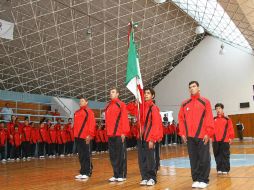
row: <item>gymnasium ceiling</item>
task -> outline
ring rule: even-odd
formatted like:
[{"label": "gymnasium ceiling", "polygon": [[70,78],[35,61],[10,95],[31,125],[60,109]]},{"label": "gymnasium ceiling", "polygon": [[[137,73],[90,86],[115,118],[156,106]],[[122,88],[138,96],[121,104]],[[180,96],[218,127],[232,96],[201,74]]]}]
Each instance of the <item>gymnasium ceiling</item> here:
[{"label": "gymnasium ceiling", "polygon": [[[113,86],[117,86],[121,93],[121,99],[128,101],[133,98],[125,86],[125,78],[127,59],[127,24],[131,19],[139,24],[135,31],[135,38],[138,48],[142,76],[144,85],[153,87],[161,81],[182,60],[207,34],[219,38],[226,43],[241,47],[245,50],[250,50],[254,48],[254,18],[253,14],[254,6],[252,0],[202,0],[174,0],[159,4],[154,3],[153,0],[0,0],[0,19],[15,23],[14,40],[0,39],[0,90],[6,90],[64,97],[75,97],[82,94],[91,100],[108,101],[108,91]],[[200,23],[207,31],[203,34],[195,34],[195,29]]]}]

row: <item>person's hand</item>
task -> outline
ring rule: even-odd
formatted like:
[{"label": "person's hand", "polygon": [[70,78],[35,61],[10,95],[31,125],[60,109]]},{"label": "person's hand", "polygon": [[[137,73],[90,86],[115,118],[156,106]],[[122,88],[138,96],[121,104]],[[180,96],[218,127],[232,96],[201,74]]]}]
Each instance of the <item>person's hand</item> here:
[{"label": "person's hand", "polygon": [[203,139],[204,143],[205,146],[209,141],[209,139],[208,135],[205,135]]},{"label": "person's hand", "polygon": [[87,136],[85,142],[86,140],[86,144],[89,144],[91,139],[91,137],[89,135]]},{"label": "person's hand", "polygon": [[122,143],[124,143],[125,139],[125,135],[123,134],[121,135]]},{"label": "person's hand", "polygon": [[150,141],[149,140],[149,145],[148,143],[149,149],[153,149],[154,147],[154,142]]},{"label": "person's hand", "polygon": [[187,143],[187,139],[184,135],[181,137],[184,143]]},{"label": "person's hand", "polygon": [[233,140],[231,139],[229,139],[229,144],[232,144],[233,142]]}]

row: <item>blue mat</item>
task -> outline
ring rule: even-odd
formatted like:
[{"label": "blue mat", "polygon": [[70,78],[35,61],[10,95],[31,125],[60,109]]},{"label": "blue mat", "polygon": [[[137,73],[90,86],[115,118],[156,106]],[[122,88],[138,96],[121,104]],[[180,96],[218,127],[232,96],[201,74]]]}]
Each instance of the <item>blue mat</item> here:
[{"label": "blue mat", "polygon": [[[230,163],[231,167],[251,166],[254,166],[254,154],[231,154],[230,157]],[[161,166],[179,168],[190,168],[190,164],[189,159],[188,157],[176,157],[178,158],[174,158],[162,160],[160,161],[161,165]],[[213,155],[212,158],[212,168],[216,168],[216,164]]]}]

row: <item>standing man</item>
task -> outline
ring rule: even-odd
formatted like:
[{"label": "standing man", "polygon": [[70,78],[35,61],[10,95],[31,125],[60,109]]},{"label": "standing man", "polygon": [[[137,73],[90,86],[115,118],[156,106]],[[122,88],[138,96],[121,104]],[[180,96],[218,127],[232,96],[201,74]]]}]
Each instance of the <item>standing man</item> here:
[{"label": "standing man", "polygon": [[145,109],[144,107],[145,121],[141,121],[141,135],[139,135],[138,144],[138,154],[139,166],[142,179],[140,185],[154,186],[157,181],[156,177],[157,171],[159,167],[159,151],[156,151],[156,142],[157,144],[163,139],[163,129],[161,117],[159,108],[154,104],[153,100],[155,97],[155,91],[151,88],[144,88]]},{"label": "standing man", "polygon": [[227,174],[230,170],[230,145],[233,141],[234,137],[234,132],[233,125],[231,119],[225,116],[224,115],[224,106],[222,103],[218,103],[215,105],[215,109],[217,113],[217,115],[214,119],[214,125],[215,125],[213,141],[213,150],[216,163],[217,167],[217,173],[220,174]]},{"label": "standing man", "polygon": [[91,151],[91,141],[94,137],[95,136],[96,124],[94,114],[92,110],[88,107],[88,101],[86,98],[82,97],[80,99],[80,109],[75,112],[74,117],[74,135],[79,157],[80,167],[81,165],[80,174],[74,177],[77,179],[87,179],[91,176],[92,172]]},{"label": "standing man", "polygon": [[6,102],[5,107],[2,108],[1,112],[3,115],[2,116],[3,120],[7,123],[7,122],[11,121],[11,117],[13,113],[13,111],[10,107],[9,103],[7,103]]},{"label": "standing man", "polygon": [[196,81],[191,81],[189,84],[189,90],[191,97],[183,102],[180,109],[178,117],[179,125],[179,134],[182,138],[185,144],[187,141],[187,145],[189,156],[191,168],[191,173],[193,182],[192,187],[195,188],[207,188],[209,181],[209,176],[211,165],[211,159],[209,149],[209,140],[214,134],[214,124],[212,112],[211,105],[209,100],[205,98],[200,96],[200,92],[199,83]]},{"label": "standing man", "polygon": [[128,115],[125,103],[119,100],[119,92],[117,88],[112,88],[110,91],[110,97],[111,101],[108,104],[105,109],[105,117],[106,131],[109,138],[108,140],[109,152],[110,159],[113,170],[114,175],[109,180],[109,182],[121,182],[125,180],[126,180],[127,168],[127,163],[126,140],[125,136],[126,137],[130,130],[129,124]]},{"label": "standing man", "polygon": [[237,124],[236,124],[238,136],[240,141],[243,141],[243,133],[244,127],[243,123],[241,123],[240,119]]}]

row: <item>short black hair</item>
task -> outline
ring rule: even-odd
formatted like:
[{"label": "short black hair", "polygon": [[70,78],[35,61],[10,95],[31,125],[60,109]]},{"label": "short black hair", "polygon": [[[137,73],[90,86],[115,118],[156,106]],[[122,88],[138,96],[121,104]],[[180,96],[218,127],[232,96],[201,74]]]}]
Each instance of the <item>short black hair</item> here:
[{"label": "short black hair", "polygon": [[145,88],[144,89],[144,93],[146,91],[150,91],[151,95],[152,94],[154,100],[155,96],[155,92],[153,88],[147,87]]},{"label": "short black hair", "polygon": [[117,93],[119,93],[119,89],[116,87],[112,87],[110,90],[110,91],[115,90],[116,90]]},{"label": "short black hair", "polygon": [[198,81],[191,81],[190,83],[189,81],[189,86],[193,84],[196,84],[198,88],[199,86],[199,85]]},{"label": "short black hair", "polygon": [[224,105],[222,103],[218,103],[215,105],[215,109],[218,107],[222,108],[223,109],[224,109]]},{"label": "short black hair", "polygon": [[76,98],[80,99],[84,99],[85,101],[89,101],[88,100],[85,96],[81,95]]}]

